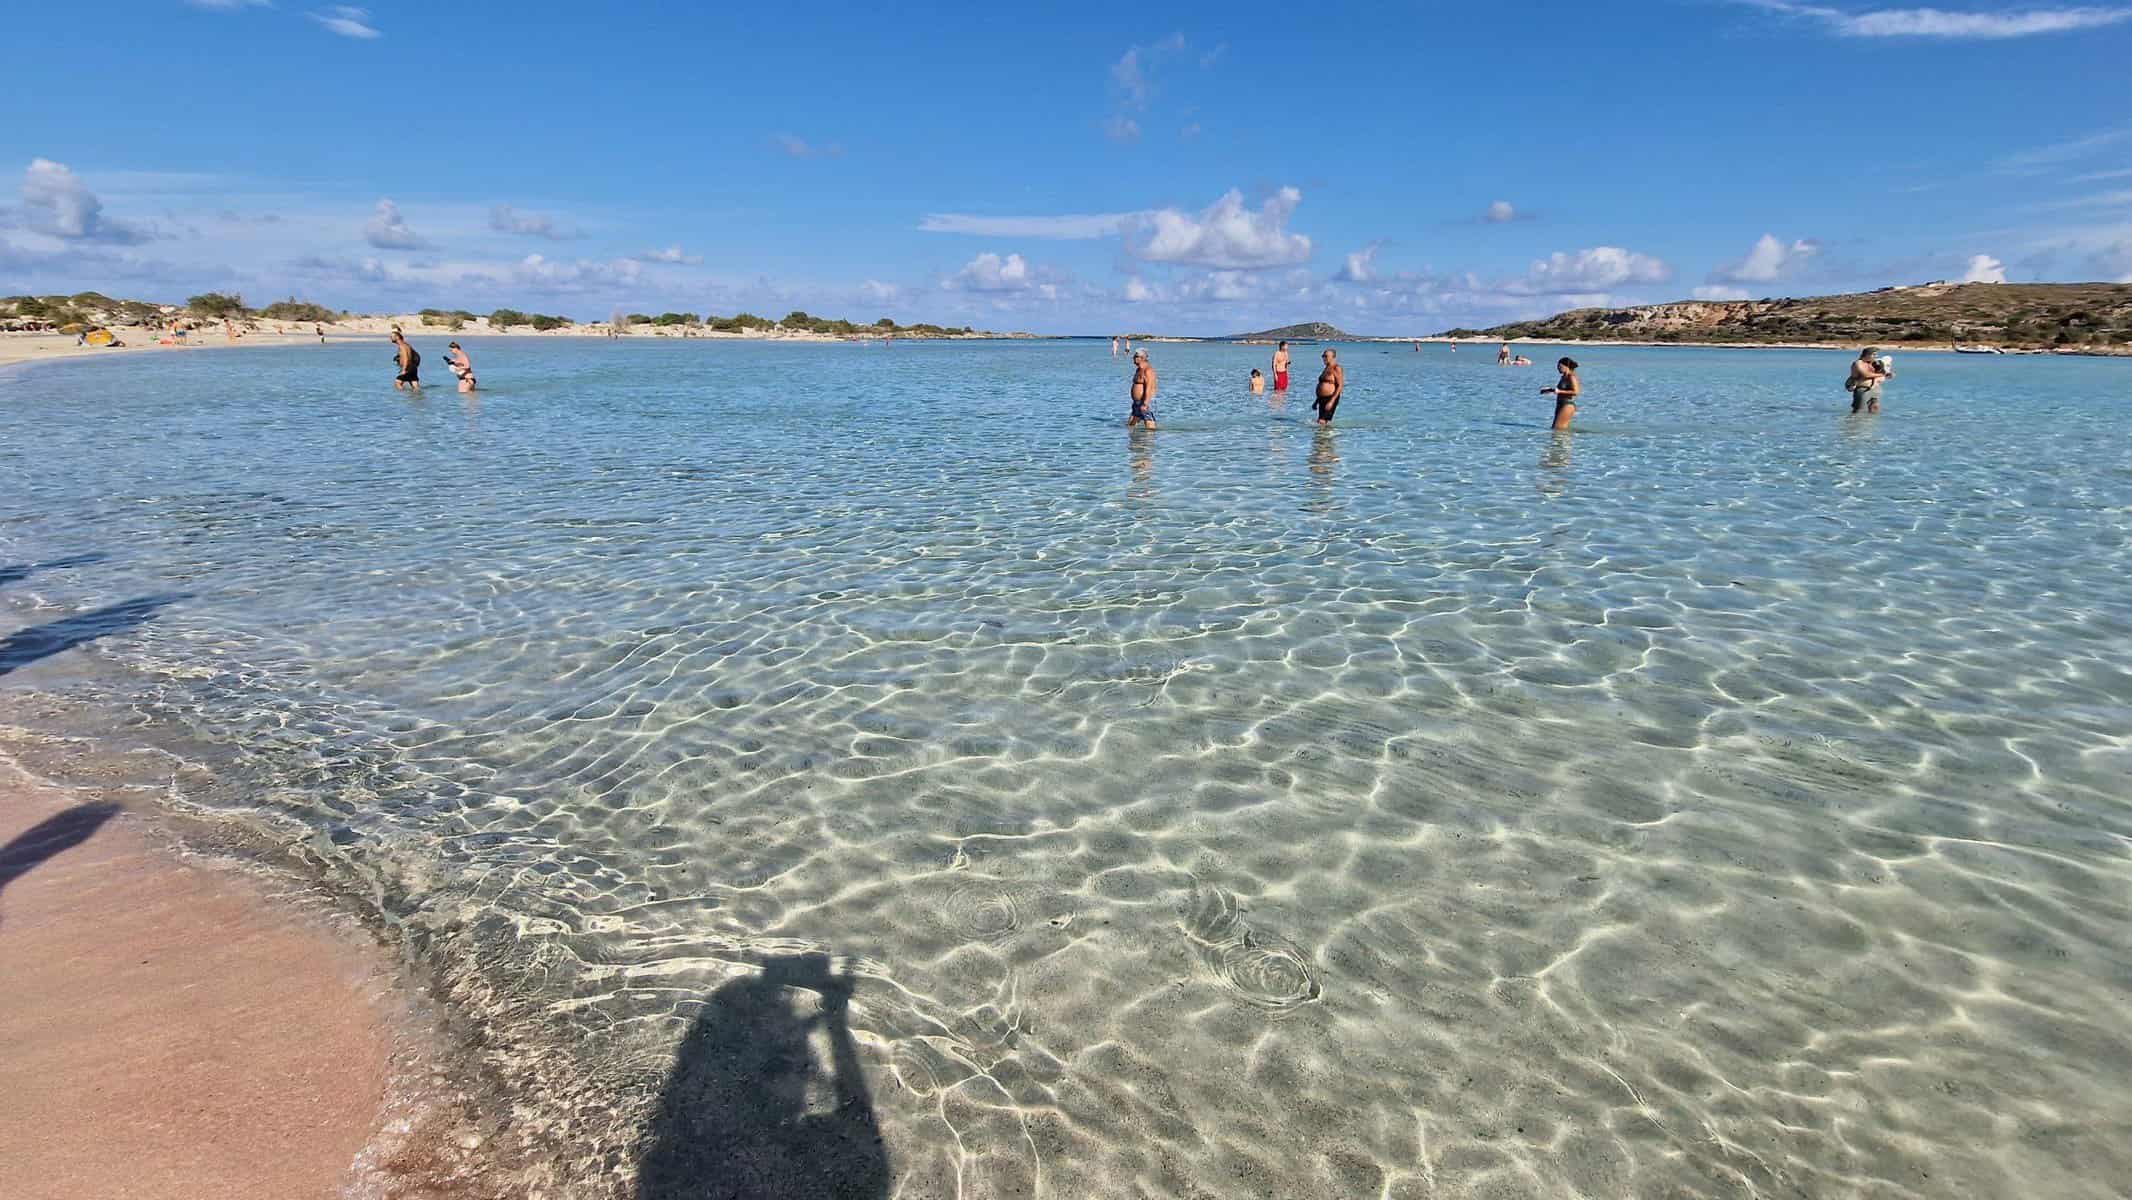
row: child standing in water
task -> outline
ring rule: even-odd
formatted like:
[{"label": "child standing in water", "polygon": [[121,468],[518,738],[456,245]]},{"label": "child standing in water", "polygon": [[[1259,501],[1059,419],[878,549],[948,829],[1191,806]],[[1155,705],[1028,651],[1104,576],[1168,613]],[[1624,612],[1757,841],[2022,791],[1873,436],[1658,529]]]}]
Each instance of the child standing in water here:
[{"label": "child standing in water", "polygon": [[1568,429],[1576,410],[1576,399],[1581,393],[1581,386],[1576,375],[1578,365],[1572,358],[1564,357],[1558,360],[1558,382],[1556,386],[1541,389],[1543,395],[1552,395],[1557,399],[1552,428],[1557,431]]}]

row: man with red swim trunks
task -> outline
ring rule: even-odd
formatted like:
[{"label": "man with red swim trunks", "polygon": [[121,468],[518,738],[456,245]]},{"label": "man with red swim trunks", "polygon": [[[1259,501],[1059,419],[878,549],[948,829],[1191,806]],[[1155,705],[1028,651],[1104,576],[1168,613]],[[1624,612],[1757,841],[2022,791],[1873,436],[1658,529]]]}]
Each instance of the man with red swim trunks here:
[{"label": "man with red swim trunks", "polygon": [[1287,341],[1283,340],[1279,344],[1272,358],[1273,388],[1274,392],[1282,392],[1288,389],[1289,350]]}]

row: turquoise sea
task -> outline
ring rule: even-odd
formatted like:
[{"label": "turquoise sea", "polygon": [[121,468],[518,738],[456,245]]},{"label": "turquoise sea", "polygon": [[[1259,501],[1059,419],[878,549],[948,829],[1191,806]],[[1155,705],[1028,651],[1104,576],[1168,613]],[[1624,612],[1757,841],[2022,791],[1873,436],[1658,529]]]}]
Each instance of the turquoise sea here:
[{"label": "turquoise sea", "polygon": [[1844,353],[1578,347],[1587,399],[1570,435],[1548,433],[1550,368],[1497,369],[1491,347],[1342,346],[1351,384],[1332,431],[1309,423],[1306,368],[1291,401],[1247,394],[1265,348],[1155,344],[1160,431],[1125,431],[1127,367],[1100,341],[860,345],[500,339],[468,341],[486,391],[452,393],[439,338],[416,338],[436,380],[419,399],[393,393],[384,343],[143,355],[0,372],[0,721],[16,751],[63,775],[75,746],[131,746],[143,797],[247,832],[374,921],[443,999],[528,1138],[555,1149],[584,1195],[1087,1197],[2119,1196],[2132,1162],[2132,444],[2123,421],[2132,361],[1900,354],[1881,416],[1849,416]]}]

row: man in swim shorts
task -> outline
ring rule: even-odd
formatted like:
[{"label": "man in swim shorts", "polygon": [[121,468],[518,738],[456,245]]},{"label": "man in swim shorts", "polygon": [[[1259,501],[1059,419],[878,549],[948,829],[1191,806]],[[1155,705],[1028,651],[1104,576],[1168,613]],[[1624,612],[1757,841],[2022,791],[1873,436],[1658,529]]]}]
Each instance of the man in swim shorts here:
[{"label": "man in swim shorts", "polygon": [[1851,413],[1879,413],[1882,381],[1892,377],[1892,372],[1879,361],[1876,347],[1868,347],[1862,350],[1858,358],[1852,362],[1845,387],[1852,395]]},{"label": "man in swim shorts", "polygon": [[1328,425],[1332,423],[1334,414],[1344,390],[1344,369],[1337,363],[1336,352],[1329,348],[1322,352],[1324,367],[1316,386],[1316,396],[1314,404],[1318,414],[1318,425]]},{"label": "man in swim shorts", "polygon": [[1272,369],[1274,378],[1273,389],[1276,393],[1286,391],[1289,385],[1289,357],[1288,342],[1283,339],[1279,344],[1272,358]]},{"label": "man in swim shorts", "polygon": [[419,375],[420,355],[405,339],[400,330],[396,328],[391,331],[390,338],[395,347],[398,370],[394,382],[395,390],[411,389],[420,391]]},{"label": "man in swim shorts", "polygon": [[1133,353],[1134,371],[1130,387],[1131,407],[1127,423],[1128,429],[1137,424],[1146,429],[1158,428],[1151,412],[1157,386],[1156,373],[1149,362],[1145,350],[1140,350]]}]

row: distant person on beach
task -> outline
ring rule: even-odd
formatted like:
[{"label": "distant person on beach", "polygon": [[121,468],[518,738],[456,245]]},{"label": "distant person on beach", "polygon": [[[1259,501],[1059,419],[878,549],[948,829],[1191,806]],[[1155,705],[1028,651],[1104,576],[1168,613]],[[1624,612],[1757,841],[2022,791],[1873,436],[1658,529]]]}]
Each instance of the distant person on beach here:
[{"label": "distant person on beach", "polygon": [[1156,429],[1157,425],[1152,413],[1152,406],[1157,390],[1156,374],[1148,360],[1146,353],[1143,349],[1133,354],[1134,369],[1130,386],[1131,406],[1127,423],[1128,428],[1139,425],[1147,429]]},{"label": "distant person on beach", "polygon": [[1288,342],[1284,340],[1279,342],[1276,350],[1272,357],[1273,391],[1284,392],[1289,388],[1289,358]]},{"label": "distant person on beach", "polygon": [[314,326],[320,345],[326,344],[326,337],[321,323]]},{"label": "distant person on beach", "polygon": [[1540,389],[1543,395],[1553,395],[1557,403],[1551,429],[1558,431],[1567,430],[1576,411],[1576,399],[1581,393],[1581,386],[1575,373],[1579,365],[1572,359],[1565,357],[1558,360],[1558,383],[1553,387]]},{"label": "distant person on beach", "polygon": [[470,393],[476,390],[477,383],[469,357],[457,341],[448,344],[447,365],[458,381],[458,391],[462,393]]},{"label": "distant person on beach", "polygon": [[1265,379],[1260,369],[1254,367],[1251,371],[1249,379],[1250,392],[1255,395],[1264,393],[1265,387]]},{"label": "distant person on beach", "polygon": [[395,390],[411,389],[420,392],[419,373],[420,355],[405,339],[400,329],[396,327],[391,331],[390,338],[395,347],[397,371],[394,382]]},{"label": "distant person on beach", "polygon": [[1851,413],[1877,414],[1880,410],[1881,381],[1893,377],[1893,372],[1879,359],[1877,348],[1867,347],[1862,350],[1858,358],[1851,363],[1846,386],[1852,397]]},{"label": "distant person on beach", "polygon": [[1332,423],[1335,411],[1344,392],[1344,369],[1337,363],[1336,352],[1328,347],[1321,355],[1324,366],[1316,386],[1315,406],[1318,416],[1318,425],[1328,425]]}]

